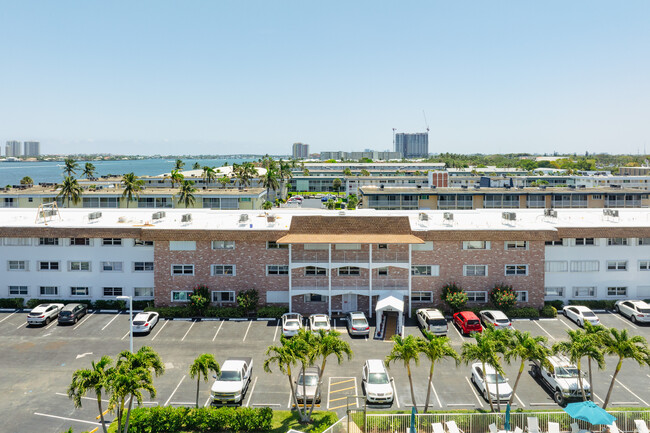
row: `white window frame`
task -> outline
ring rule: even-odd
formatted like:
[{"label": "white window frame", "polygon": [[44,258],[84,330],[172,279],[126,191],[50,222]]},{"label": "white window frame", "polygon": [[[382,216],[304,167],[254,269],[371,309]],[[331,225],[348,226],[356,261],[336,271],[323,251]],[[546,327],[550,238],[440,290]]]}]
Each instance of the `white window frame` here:
[{"label": "white window frame", "polygon": [[638,246],[650,246],[650,237],[646,237],[642,238],[636,238],[636,242]]},{"label": "white window frame", "polygon": [[[29,296],[29,287],[24,285],[9,285],[8,288],[8,296]],[[12,288],[18,292],[16,293],[12,293]]]},{"label": "white window frame", "polygon": [[[41,237],[38,241],[38,246],[56,246],[60,245],[60,243],[59,238],[55,238]],[[46,287],[52,287],[50,286],[43,286]]]},{"label": "white window frame", "polygon": [[266,265],[266,275],[269,276],[279,276],[288,275],[289,273],[289,266],[287,265]]},{"label": "white window frame", "polygon": [[[607,287],[607,296],[610,297],[627,297],[628,291],[628,287],[621,286],[618,286],[614,287]],[[611,293],[609,292],[613,290],[616,293]],[[619,293],[621,291],[624,293]]]},{"label": "white window frame", "polygon": [[[102,287],[102,297],[109,298],[113,298],[118,296],[122,296],[124,294],[124,290],[123,287]],[[108,295],[106,294],[106,290],[111,290],[114,294]],[[119,294],[115,293],[119,288]]]},{"label": "white window frame", "polygon": [[[468,303],[487,303],[488,297],[488,292],[486,291],[466,291],[466,292],[468,296]],[[476,299],[479,298],[481,299]]]},{"label": "white window frame", "polygon": [[3,245],[6,246],[28,246],[32,245],[32,238],[23,238],[5,237],[3,240]]},{"label": "white window frame", "polygon": [[[319,294],[315,294],[309,293],[311,294],[305,294],[303,298],[305,303],[323,303],[328,301],[327,296],[328,295]],[[317,297],[321,297],[320,298],[319,300],[315,300],[313,299]]]},{"label": "white window frame", "polygon": [[360,243],[352,243],[348,244],[335,244],[334,247],[335,250],[355,250],[357,251],[362,249]]},{"label": "white window frame", "polygon": [[[211,264],[211,276],[225,276],[230,277],[236,275],[236,265],[230,264]],[[230,272],[227,271],[229,267]]]},{"label": "white window frame", "polygon": [[[463,265],[463,276],[470,277],[487,277],[488,275],[488,265],[482,264],[479,264],[475,265]],[[476,273],[476,269],[477,270],[481,267],[485,268],[484,269],[484,274],[480,275]],[[472,270],[472,273],[469,273],[470,270]]]},{"label": "white window frame", "polygon": [[491,248],[491,242],[489,241],[463,241],[462,244],[462,249],[465,250],[490,250]]},{"label": "white window frame", "polygon": [[[51,297],[58,296],[59,290],[58,286],[39,286],[39,296],[46,296]],[[43,293],[45,288],[45,290],[49,289],[53,289],[54,293]]]},{"label": "white window frame", "polygon": [[[133,288],[134,298],[143,299],[153,299],[155,296],[155,288],[153,287],[135,287]],[[138,293],[139,290],[144,290],[151,291],[151,294],[143,295]]]},{"label": "white window frame", "polygon": [[[590,237],[586,238],[575,238],[573,241],[574,246],[596,246],[597,244],[596,238],[593,238]],[[581,243],[578,242],[580,241]]]},{"label": "white window frame", "polygon": [[529,264],[506,264],[504,267],[504,276],[527,276],[529,271]]},{"label": "white window frame", "polygon": [[134,247],[153,247],[154,245],[154,241],[150,241],[138,239],[134,239]]},{"label": "white window frame", "polygon": [[569,267],[568,265],[568,261],[564,260],[553,260],[549,261],[545,261],[545,273],[553,273],[568,272]]},{"label": "white window frame", "polygon": [[340,276],[360,276],[361,274],[361,270],[359,267],[353,266],[345,266],[337,269],[337,275]]},{"label": "white window frame", "polygon": [[579,261],[570,261],[570,272],[596,272],[600,271],[600,262],[597,260],[583,260]]},{"label": "white window frame", "polygon": [[[13,272],[20,272],[29,271],[29,261],[25,260],[8,260],[7,263],[7,270]],[[11,266],[14,265],[13,267]]]},{"label": "white window frame", "polygon": [[304,269],[304,276],[327,276],[327,268],[315,266],[306,266]]},{"label": "white window frame", "polygon": [[[617,237],[613,238],[607,238],[607,246],[625,246],[629,245],[629,241],[628,238],[620,237]],[[620,242],[620,243],[617,242],[621,241]]]},{"label": "white window frame", "polygon": [[[92,238],[82,237],[72,237],[74,238],[69,238],[68,243],[69,246],[92,246],[92,242],[93,240]],[[76,240],[81,240],[81,239],[85,240],[85,243],[81,244],[73,243],[75,239]]]},{"label": "white window frame", "polygon": [[[548,287],[544,287],[544,295],[545,297],[554,298],[563,298],[566,292],[566,288],[562,286],[550,286]],[[553,294],[549,295],[547,292],[550,290],[553,290],[557,292],[557,294]]]},{"label": "white window frame", "polygon": [[[73,272],[91,272],[91,262],[89,261],[78,261],[74,260],[76,261],[69,261],[68,264],[68,271]],[[86,265],[87,263],[87,269],[83,269],[85,263]],[[75,269],[75,266],[79,268]]]},{"label": "white window frame", "polygon": [[638,270],[641,271],[650,271],[650,260],[639,260],[638,263]]},{"label": "white window frame", "polygon": [[[133,262],[133,272],[154,272],[155,266],[153,260],[152,262],[142,261],[135,261],[137,262]],[[138,269],[140,267],[143,269]]]},{"label": "white window frame", "polygon": [[266,244],[266,249],[288,249],[290,245],[286,244],[278,244],[277,242],[273,241],[267,241]]},{"label": "white window frame", "polygon": [[100,271],[103,272],[123,272],[123,262],[113,261],[102,261],[100,264]]},{"label": "white window frame", "polygon": [[434,250],[434,246],[433,241],[426,241],[422,244],[413,244],[412,247],[412,251],[432,251]]},{"label": "white window frame", "polygon": [[236,242],[234,241],[220,240],[212,240],[211,243],[211,249],[214,250],[234,250],[236,246]]},{"label": "white window frame", "polygon": [[527,241],[505,241],[504,244],[504,250],[528,250],[529,248],[529,242]]},{"label": "white window frame", "polygon": [[[172,277],[173,276],[191,276],[195,274],[195,269],[194,264],[172,264],[170,269]],[[187,272],[190,271],[192,272]]]},{"label": "white window frame", "polygon": [[[578,298],[592,298],[596,297],[597,292],[596,287],[592,286],[574,286],[572,289],[573,297]],[[585,290],[589,292],[586,294],[580,294],[580,292]]]},{"label": "white window frame", "polygon": [[[177,290],[173,291],[171,291],[170,296],[171,302],[188,302],[190,301],[190,297],[193,293],[193,291]],[[175,298],[175,294],[177,294],[179,298],[175,299]],[[183,295],[185,296],[180,296]]]},{"label": "white window frame", "polygon": [[[88,297],[90,292],[90,291],[89,287],[81,286],[71,286],[70,289],[70,296],[73,297]],[[80,289],[85,289],[85,293],[83,294],[78,294],[74,293],[74,291]]]},{"label": "white window frame", "polygon": [[528,302],[528,291],[526,290],[523,291],[515,291],[517,299],[516,297],[517,302],[521,302],[524,303]]},{"label": "white window frame", "polygon": [[546,247],[559,246],[565,246],[564,238],[559,240],[545,241],[545,245]]},{"label": "white window frame", "polygon": [[122,238],[102,238],[102,246],[122,246]]},{"label": "white window frame", "polygon": [[[237,302],[236,301],[235,291],[225,290],[223,291],[212,291],[211,294],[211,302],[216,304],[219,305],[231,303]],[[215,298],[217,294],[228,294],[229,299],[228,300],[216,299]]]},{"label": "white window frame", "polygon": [[628,264],[627,260],[608,260],[606,263],[606,270],[609,272],[616,272],[627,271],[628,269]]},{"label": "white window frame", "polygon": [[169,241],[169,251],[195,251],[196,249],[196,241]]},{"label": "white window frame", "polygon": [[411,265],[411,276],[431,277],[435,277],[439,276],[439,265]]},{"label": "white window frame", "polygon": [[385,266],[386,267],[381,267],[377,268],[377,276],[388,276],[389,274],[389,267]]},{"label": "white window frame", "polygon": [[414,302],[429,302],[427,303],[433,302],[433,292],[431,291],[412,291],[411,294],[411,301]]},{"label": "white window frame", "polygon": [[[61,270],[60,261],[38,261],[37,263],[38,271],[48,272],[52,272],[53,271],[57,272]],[[42,268],[42,264],[46,264],[44,263],[48,263],[48,269],[44,269]],[[51,267],[52,263],[56,263],[57,268],[55,269],[51,269]]]}]

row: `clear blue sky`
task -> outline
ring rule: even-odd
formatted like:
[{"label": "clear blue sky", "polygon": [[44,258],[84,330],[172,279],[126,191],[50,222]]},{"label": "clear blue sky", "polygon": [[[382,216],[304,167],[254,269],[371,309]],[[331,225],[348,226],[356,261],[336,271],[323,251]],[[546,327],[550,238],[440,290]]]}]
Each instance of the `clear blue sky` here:
[{"label": "clear blue sky", "polygon": [[289,153],[293,141],[311,143],[311,150],[386,150],[392,146],[392,127],[404,132],[424,131],[424,109],[430,126],[430,152],[547,152],[551,151],[633,153],[650,146],[650,1],[600,1],[592,0],[524,1],[306,1],[108,1],[3,1],[0,16],[0,140],[41,140],[43,152],[184,153]]}]

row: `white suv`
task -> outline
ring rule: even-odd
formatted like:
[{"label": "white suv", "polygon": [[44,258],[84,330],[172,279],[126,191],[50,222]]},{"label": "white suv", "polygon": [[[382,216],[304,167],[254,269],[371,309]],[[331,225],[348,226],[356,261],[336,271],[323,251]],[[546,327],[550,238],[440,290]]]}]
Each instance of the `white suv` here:
[{"label": "white suv", "polygon": [[419,324],[422,329],[431,332],[436,335],[446,335],[448,330],[448,324],[443,314],[437,309],[427,308],[417,309],[416,316]]},{"label": "white suv", "polygon": [[59,313],[63,308],[65,304],[41,304],[31,310],[27,317],[27,325],[47,325],[53,320],[57,318]]},{"label": "white suv", "polygon": [[362,374],[362,388],[366,395],[366,399],[368,403],[385,403],[392,404],[394,398],[394,394],[392,384],[392,380],[389,376],[382,360],[376,359],[372,359],[366,361],[363,367]]}]

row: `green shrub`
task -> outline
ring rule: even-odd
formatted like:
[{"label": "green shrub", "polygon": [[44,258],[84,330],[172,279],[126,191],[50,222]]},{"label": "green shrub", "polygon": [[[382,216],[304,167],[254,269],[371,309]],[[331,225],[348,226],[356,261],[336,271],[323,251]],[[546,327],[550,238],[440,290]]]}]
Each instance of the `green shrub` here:
[{"label": "green shrub", "polygon": [[238,306],[245,312],[253,312],[257,310],[259,302],[259,293],[256,289],[252,288],[252,289],[241,291],[238,293],[236,298]]},{"label": "green shrub", "polygon": [[133,309],[136,310],[144,310],[149,307],[153,307],[154,305],[154,301],[152,300],[140,300],[136,301],[133,301]]},{"label": "green shrub", "polygon": [[24,302],[24,298],[4,298],[0,299],[0,308],[14,308],[19,309],[23,308]]},{"label": "green shrub", "polygon": [[497,284],[489,293],[489,298],[491,302],[496,308],[501,309],[508,310],[513,309],[516,303],[517,297],[515,292],[511,286],[503,284]]},{"label": "green shrub", "polygon": [[591,309],[607,309],[612,310],[616,301],[612,300],[569,300],[569,305],[582,305],[587,307]]},{"label": "green shrub", "polygon": [[557,308],[552,305],[545,305],[540,311],[540,317],[550,318],[554,318],[557,317]]},{"label": "green shrub", "polygon": [[116,300],[96,300],[93,305],[95,309],[104,310],[123,310],[128,307],[126,301]]},{"label": "green shrub", "polygon": [[288,307],[284,306],[272,306],[268,305],[258,309],[257,316],[261,318],[274,318],[279,319],[285,313],[289,311]]},{"label": "green shrub", "polygon": [[208,307],[205,313],[205,317],[218,318],[243,318],[243,313],[241,309],[237,307]]},{"label": "green shrub", "polygon": [[523,307],[521,308],[513,308],[506,311],[505,310],[505,314],[510,318],[528,318],[535,319],[539,318],[540,314],[539,310],[535,308],[531,307]]},{"label": "green shrub", "polygon": [[77,299],[69,300],[61,299],[39,299],[33,298],[28,300],[26,304],[27,308],[32,309],[41,304],[50,303],[59,303],[64,304],[75,303],[86,304],[89,308],[93,306],[92,301],[87,299]]},{"label": "green shrub", "polygon": [[564,304],[562,300],[553,300],[549,301],[545,301],[545,306],[548,305],[553,306],[556,310],[560,310],[563,308]]},{"label": "green shrub", "polygon": [[451,282],[444,285],[442,289],[441,299],[451,308],[452,312],[460,311],[464,307],[468,300],[468,296],[462,288],[455,283]]}]

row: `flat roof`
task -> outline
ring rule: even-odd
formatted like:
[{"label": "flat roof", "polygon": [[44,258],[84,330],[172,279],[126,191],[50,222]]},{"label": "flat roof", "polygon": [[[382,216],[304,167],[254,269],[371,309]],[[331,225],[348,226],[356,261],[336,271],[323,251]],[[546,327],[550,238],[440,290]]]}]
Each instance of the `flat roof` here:
[{"label": "flat roof", "polygon": [[627,193],[648,194],[647,190],[636,188],[589,187],[581,188],[574,188],[549,186],[545,189],[541,189],[537,187],[510,188],[498,187],[463,188],[459,187],[439,187],[433,188],[426,186],[419,188],[415,187],[397,186],[386,185],[383,189],[375,185],[366,185],[359,188],[364,194],[380,194],[384,195],[397,194],[415,194],[426,195],[449,194],[458,194],[479,195],[489,193],[514,194],[551,194],[555,193],[568,194],[620,194]]},{"label": "flat roof", "polygon": [[[266,193],[266,189],[260,187],[238,188],[221,188],[217,186],[205,189],[201,187],[196,187],[195,196],[201,196],[205,195],[216,196],[257,196],[263,193]],[[33,186],[33,187],[22,189],[11,189],[7,191],[0,191],[0,196],[34,196],[41,195],[50,197],[55,196],[59,193],[59,189],[51,187]],[[155,196],[169,196],[178,194],[179,188],[149,187],[140,191],[140,197]],[[105,188],[92,190],[83,188],[82,197],[93,196],[120,196],[125,192],[123,188]]]}]

